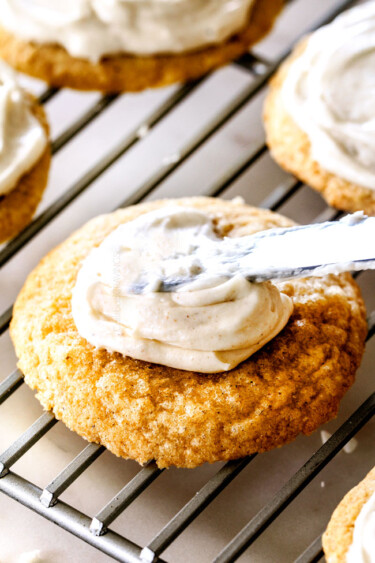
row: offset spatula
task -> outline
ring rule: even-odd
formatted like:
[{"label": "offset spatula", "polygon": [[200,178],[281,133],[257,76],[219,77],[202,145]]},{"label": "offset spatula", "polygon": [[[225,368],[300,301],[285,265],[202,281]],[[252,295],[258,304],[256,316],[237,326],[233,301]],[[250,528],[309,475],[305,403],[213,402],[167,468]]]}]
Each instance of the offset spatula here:
[{"label": "offset spatula", "polygon": [[[172,274],[162,279],[158,291],[163,292],[176,291],[188,283],[217,276],[230,278],[239,274],[254,282],[309,276],[319,276],[332,273],[370,269],[375,269],[375,217],[365,217],[362,212],[347,216],[338,221],[286,228],[276,228],[260,232],[250,236],[235,238],[228,238],[218,241],[210,241],[203,247],[197,247],[193,254],[195,267],[194,273],[183,276]],[[147,285],[144,277],[129,290],[134,293],[142,293]],[[173,273],[173,258],[168,258],[168,271]],[[177,261],[176,257],[176,272],[178,272]]]}]

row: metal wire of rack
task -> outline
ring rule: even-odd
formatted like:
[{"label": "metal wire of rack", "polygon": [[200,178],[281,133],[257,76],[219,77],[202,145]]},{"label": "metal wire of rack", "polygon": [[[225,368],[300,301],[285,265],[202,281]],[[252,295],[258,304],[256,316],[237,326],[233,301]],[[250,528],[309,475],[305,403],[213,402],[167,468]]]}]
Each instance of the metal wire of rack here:
[{"label": "metal wire of rack", "polygon": [[[139,546],[109,528],[111,524],[162,472],[153,461],[146,465],[92,518],[62,501],[60,496],[104,451],[104,447],[94,444],[87,445],[64,470],[42,489],[31,482],[11,471],[12,466],[58,422],[47,411],[0,455],[0,491],[65,529],[118,561],[129,563],[163,561],[161,555],[203,510],[255,459],[256,454],[244,459],[228,462],[211,478],[202,487],[146,546]],[[375,392],[363,403],[341,426],[279,490],[274,496],[213,559],[217,563],[234,561],[257,539],[346,444],[375,415]],[[182,86],[171,94],[164,103],[157,107],[143,124],[132,131],[130,135],[101,159],[83,176],[54,201],[26,228],[0,251],[0,267],[9,261],[90,186],[98,178],[134,146],[142,141],[144,131],[152,129],[189,96],[201,87],[206,77],[195,82]],[[218,114],[185,147],[176,160],[162,167],[122,202],[122,206],[138,203],[151,194],[251,100],[261,91],[287,54],[283,54],[276,62],[270,62],[250,52],[234,63],[252,74],[254,78],[249,86]],[[102,97],[53,141],[52,148],[53,154],[57,154],[77,135],[116,101],[119,96],[115,94]],[[211,187],[209,195],[220,196],[255,163],[266,153],[267,149],[262,141],[239,163]],[[291,177],[264,199],[261,206],[277,210],[302,188],[302,184]],[[22,374],[17,369],[0,384],[0,406],[23,384]],[[310,563],[322,558],[321,540],[319,536],[298,558],[298,563]],[[331,20],[334,16],[353,2],[346,0],[323,18],[316,27]],[[0,317],[0,335],[8,329],[12,311],[11,306]],[[41,103],[47,103],[55,97],[59,90],[49,88],[40,97]],[[328,208],[316,220],[336,219],[340,213]],[[370,314],[368,341],[375,335],[375,311]]]}]

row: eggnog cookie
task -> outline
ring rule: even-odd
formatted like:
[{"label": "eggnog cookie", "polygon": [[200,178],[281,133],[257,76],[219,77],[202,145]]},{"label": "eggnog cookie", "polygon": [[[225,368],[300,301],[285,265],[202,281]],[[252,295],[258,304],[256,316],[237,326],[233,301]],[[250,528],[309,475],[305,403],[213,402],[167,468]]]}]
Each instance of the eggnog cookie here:
[{"label": "eggnog cookie", "polygon": [[31,95],[19,88],[15,81],[13,74],[4,65],[0,65],[0,94],[1,104],[0,117],[2,140],[2,147],[0,151],[0,242],[4,242],[18,233],[30,222],[41,199],[47,183],[51,154],[48,138],[49,129],[44,110]]},{"label": "eggnog cookie", "polygon": [[203,463],[239,458],[254,452],[262,452],[289,442],[301,433],[310,434],[320,425],[336,415],[340,400],[352,383],[363,352],[366,330],[365,311],[358,287],[349,274],[294,280],[276,284],[279,291],[293,302],[293,311],[285,328],[257,352],[230,371],[212,374],[178,369],[139,360],[89,344],[79,333],[72,314],[72,295],[83,260],[120,226],[154,210],[179,206],[200,211],[212,218],[218,235],[238,237],[279,226],[284,227],[292,225],[290,220],[266,210],[253,208],[241,203],[205,198],[189,198],[145,203],[93,219],[47,256],[30,275],[15,304],[11,333],[25,381],[35,390],[42,405],[87,440],[103,444],[115,454],[144,463],[154,458],[159,466],[193,467]]},{"label": "eggnog cookie", "polygon": [[323,536],[323,546],[327,563],[359,563],[363,561],[371,561],[367,557],[373,556],[375,551],[374,519],[375,515],[375,468],[373,468],[364,479],[345,496],[335,510]]},{"label": "eggnog cookie", "polygon": [[375,27],[375,2],[368,2],[362,6],[346,12],[329,25],[322,28],[300,43],[279,70],[270,83],[270,91],[265,103],[264,116],[267,140],[272,155],[281,167],[297,176],[301,180],[320,192],[329,204],[339,209],[350,211],[362,210],[371,215],[375,214],[375,135],[372,123],[374,112],[372,87],[375,51],[371,43]]},{"label": "eggnog cookie", "polygon": [[195,3],[185,0],[170,7],[164,2],[157,1],[143,5],[132,2],[112,7],[96,1],[92,12],[86,13],[89,8],[81,2],[71,8],[74,13],[63,13],[65,9],[60,6],[45,8],[45,15],[41,6],[29,7],[14,0],[7,0],[0,16],[0,56],[15,68],[43,80],[56,87],[70,87],[83,90],[99,90],[104,92],[137,91],[152,87],[159,87],[195,79],[237,58],[263,37],[271,28],[274,20],[281,9],[284,0],[243,0],[235,6],[226,0]]}]

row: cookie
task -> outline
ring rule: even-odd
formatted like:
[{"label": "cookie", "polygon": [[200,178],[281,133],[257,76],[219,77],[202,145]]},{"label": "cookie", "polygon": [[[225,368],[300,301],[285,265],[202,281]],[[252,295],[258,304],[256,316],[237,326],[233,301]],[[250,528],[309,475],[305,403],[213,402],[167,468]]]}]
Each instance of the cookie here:
[{"label": "cookie", "polygon": [[87,440],[103,444],[116,455],[143,463],[154,458],[159,466],[194,467],[203,463],[239,458],[255,452],[263,452],[290,442],[301,433],[310,434],[320,425],[336,415],[341,398],[352,384],[362,355],[367,330],[364,305],[357,286],[349,274],[287,281],[278,284],[279,289],[293,299],[294,311],[285,329],[258,352],[229,372],[210,375],[179,370],[137,360],[91,346],[79,335],[73,320],[71,308],[72,291],[82,262],[91,250],[118,226],[143,214],[167,205],[178,205],[196,208],[213,216],[219,233],[229,236],[242,236],[273,227],[293,225],[290,220],[267,210],[253,208],[241,203],[202,197],[160,201],[142,204],[93,219],[45,257],[28,278],[15,304],[11,335],[25,380],[35,390],[42,405]]},{"label": "cookie", "polygon": [[270,82],[270,90],[266,99],[264,109],[264,122],[266,133],[266,140],[272,156],[283,169],[293,174],[300,180],[321,193],[328,204],[338,209],[352,212],[363,210],[369,215],[375,215],[375,190],[356,184],[325,169],[312,157],[311,144],[308,136],[296,123],[286,110],[282,100],[281,91],[291,66],[296,58],[301,56],[306,46],[306,39],[299,43],[290,56],[281,66],[276,74]]},{"label": "cookie", "polygon": [[375,466],[362,481],[355,487],[347,493],[335,510],[322,539],[323,547],[326,557],[327,563],[346,563],[348,551],[353,541],[353,535],[355,523],[362,509],[365,504],[375,492]]},{"label": "cookie", "polygon": [[[15,236],[30,223],[40,201],[47,184],[51,157],[51,150],[48,142],[47,145],[41,157],[31,170],[22,176],[15,187],[7,194],[0,197],[0,242],[4,242]],[[41,124],[48,136],[49,132],[49,128],[43,107],[33,98],[30,95],[30,103],[32,112]]]},{"label": "cookie", "polygon": [[152,87],[161,87],[177,82],[184,82],[195,79],[239,57],[271,30],[273,22],[283,5],[283,0],[256,0],[251,16],[251,20],[246,28],[224,43],[197,51],[175,55],[155,56],[133,56],[125,54],[103,58],[98,64],[70,56],[63,47],[52,45],[39,45],[21,40],[0,27],[0,56],[16,69],[41,79],[56,87],[69,87],[81,90],[99,90],[104,92],[137,91]]}]

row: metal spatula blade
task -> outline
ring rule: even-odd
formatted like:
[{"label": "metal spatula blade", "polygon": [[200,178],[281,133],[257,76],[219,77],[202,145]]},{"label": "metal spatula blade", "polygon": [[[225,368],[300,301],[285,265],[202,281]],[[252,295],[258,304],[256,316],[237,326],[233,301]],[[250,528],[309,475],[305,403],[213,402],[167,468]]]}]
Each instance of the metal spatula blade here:
[{"label": "metal spatula blade", "polygon": [[[230,278],[236,275],[241,275],[251,281],[257,282],[298,277],[321,276],[326,274],[369,269],[375,269],[375,217],[368,218],[359,212],[348,216],[339,221],[286,228],[271,229],[248,236],[237,238],[226,238],[220,241],[215,241],[203,249],[197,248],[194,255],[196,262],[202,264],[202,268],[196,268],[196,273],[186,276],[171,275],[161,279],[157,292],[168,292],[180,290],[185,285],[200,279],[208,279],[216,276]],[[147,285],[141,282],[134,285],[130,291],[134,293],[141,293]],[[168,271],[171,271],[171,262],[169,258]]]}]

